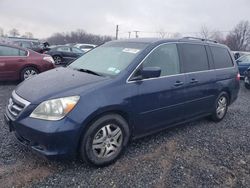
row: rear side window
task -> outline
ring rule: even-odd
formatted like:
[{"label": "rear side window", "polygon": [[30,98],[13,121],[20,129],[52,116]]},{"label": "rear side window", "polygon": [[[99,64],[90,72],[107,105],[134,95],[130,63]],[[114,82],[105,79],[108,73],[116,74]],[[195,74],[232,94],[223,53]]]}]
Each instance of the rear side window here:
[{"label": "rear side window", "polygon": [[32,46],[31,42],[21,42],[21,46],[24,48],[32,48]]},{"label": "rear side window", "polygon": [[210,46],[212,53],[213,57],[215,66],[215,70],[216,69],[224,68],[233,67],[233,62],[231,57],[227,49],[226,48],[216,47],[212,46],[211,48]]},{"label": "rear side window", "polygon": [[58,46],[57,51],[66,52],[71,52],[70,48],[68,47],[59,47]]},{"label": "rear side window", "polygon": [[180,73],[179,63],[179,59],[178,52],[176,44],[164,44],[166,45],[162,45],[157,48],[145,59],[143,63],[143,67],[157,67],[161,68],[161,76],[173,75],[176,74]]},{"label": "rear side window", "polygon": [[27,51],[23,50],[19,50],[19,55],[22,56],[27,56],[28,52],[27,54]]},{"label": "rear side window", "polygon": [[0,56],[26,56],[27,54],[27,52],[23,50],[19,50],[21,49],[5,46],[0,46]]},{"label": "rear side window", "polygon": [[190,44],[181,44],[181,48],[183,63],[183,68],[184,72],[194,72],[207,70],[209,69],[209,65],[207,55],[206,50],[204,45]]},{"label": "rear side window", "polygon": [[72,48],[72,52],[75,53],[83,53],[83,51],[77,48]]}]

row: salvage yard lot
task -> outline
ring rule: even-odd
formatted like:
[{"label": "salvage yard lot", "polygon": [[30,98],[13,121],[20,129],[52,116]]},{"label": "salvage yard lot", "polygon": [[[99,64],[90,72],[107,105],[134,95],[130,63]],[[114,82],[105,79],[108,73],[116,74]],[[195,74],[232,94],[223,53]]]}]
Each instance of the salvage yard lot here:
[{"label": "salvage yard lot", "polygon": [[247,91],[242,84],[238,100],[230,107],[227,115],[223,121],[217,124],[205,119],[179,126],[145,138],[131,142],[124,154],[115,164],[102,168],[95,168],[87,165],[78,160],[68,161],[49,161],[34,154],[28,149],[20,145],[14,137],[13,133],[9,133],[3,121],[3,113],[8,99],[12,91],[15,87],[17,83],[0,83],[0,173],[0,186],[9,187],[15,186],[20,187],[24,186],[27,187],[66,187],[70,186],[79,187],[84,187],[88,186],[93,187],[175,187],[215,187],[219,186],[226,187],[249,187],[250,181],[250,91]]}]

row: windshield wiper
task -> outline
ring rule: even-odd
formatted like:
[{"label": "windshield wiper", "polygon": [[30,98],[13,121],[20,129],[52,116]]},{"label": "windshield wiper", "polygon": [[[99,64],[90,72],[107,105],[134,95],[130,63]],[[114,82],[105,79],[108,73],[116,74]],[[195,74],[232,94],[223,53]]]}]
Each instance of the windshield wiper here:
[{"label": "windshield wiper", "polygon": [[87,73],[99,76],[104,76],[102,75],[101,74],[91,70],[87,69],[74,69],[78,71]]}]

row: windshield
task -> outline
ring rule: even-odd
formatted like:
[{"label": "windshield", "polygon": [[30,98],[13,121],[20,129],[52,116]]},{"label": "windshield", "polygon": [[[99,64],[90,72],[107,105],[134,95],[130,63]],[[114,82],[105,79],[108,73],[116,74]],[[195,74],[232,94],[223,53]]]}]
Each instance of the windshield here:
[{"label": "windshield", "polygon": [[78,70],[89,70],[105,76],[115,76],[117,75],[127,67],[132,61],[147,45],[146,43],[121,42],[112,42],[103,45],[92,50],[73,62],[68,67]]},{"label": "windshield", "polygon": [[250,55],[245,55],[241,57],[237,60],[239,60],[243,62],[250,62]]}]

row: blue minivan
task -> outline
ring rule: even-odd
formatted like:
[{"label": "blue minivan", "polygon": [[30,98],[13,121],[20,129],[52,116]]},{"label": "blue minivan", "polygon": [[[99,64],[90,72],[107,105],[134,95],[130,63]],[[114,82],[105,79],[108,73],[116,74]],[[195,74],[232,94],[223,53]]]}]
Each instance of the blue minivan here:
[{"label": "blue minivan", "polygon": [[240,79],[236,63],[230,52],[229,48],[216,42],[194,38],[184,38],[176,40],[150,39],[135,39],[112,41],[98,47],[82,56],[67,67],[51,70],[33,77],[21,83],[13,92],[6,109],[5,119],[10,129],[21,143],[28,146],[34,151],[49,158],[68,157],[78,155],[87,162],[99,166],[110,164],[118,158],[128,143],[130,139],[141,137],[169,127],[188,122],[200,118],[209,116],[213,120],[219,123],[225,116],[229,106],[237,99]]}]

